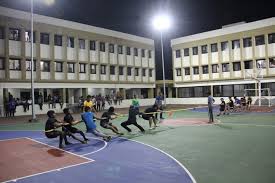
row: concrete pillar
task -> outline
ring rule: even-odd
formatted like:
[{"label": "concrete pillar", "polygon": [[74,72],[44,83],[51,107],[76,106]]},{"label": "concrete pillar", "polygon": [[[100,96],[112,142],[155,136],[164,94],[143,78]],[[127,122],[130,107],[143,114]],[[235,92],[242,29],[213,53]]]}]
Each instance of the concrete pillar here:
[{"label": "concrete pillar", "polygon": [[176,98],[178,98],[178,88],[175,88],[176,94]]},{"label": "concrete pillar", "polygon": [[74,102],[74,89],[69,88],[68,90],[68,94],[69,104],[73,104]]},{"label": "concrete pillar", "polygon": [[168,98],[172,98],[172,89],[174,89],[170,86],[168,86]]},{"label": "concrete pillar", "polygon": [[154,98],[154,89],[153,88],[149,88],[148,91],[148,98]]},{"label": "concrete pillar", "polygon": [[213,85],[210,86],[210,92],[212,97],[214,94]]},{"label": "concrete pillar", "polygon": [[82,88],[82,95],[85,99],[87,97],[88,93],[88,89],[86,88]]},{"label": "concrete pillar", "polygon": [[63,103],[66,103],[66,88],[62,88],[62,97]]},{"label": "concrete pillar", "polygon": [[4,109],[5,105],[4,100],[4,90],[6,89],[0,89],[0,117],[3,116],[4,116]]}]

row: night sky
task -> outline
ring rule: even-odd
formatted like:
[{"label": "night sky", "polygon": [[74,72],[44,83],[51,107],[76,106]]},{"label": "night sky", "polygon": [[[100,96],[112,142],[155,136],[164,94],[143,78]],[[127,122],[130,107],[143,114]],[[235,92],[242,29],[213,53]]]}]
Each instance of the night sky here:
[{"label": "night sky", "polygon": [[[249,22],[271,17],[275,17],[275,1],[269,0],[254,1],[250,0],[55,0],[54,5],[48,5],[43,2],[45,0],[34,0],[35,3],[34,8],[35,13],[58,18],[86,24],[109,29],[136,35],[151,38],[155,40],[156,50],[156,63],[161,65],[160,42],[160,34],[152,26],[152,18],[157,14],[165,12],[171,15],[173,19],[173,27],[164,33],[165,67],[166,79],[172,79],[172,60],[170,44],[171,39],[220,28],[223,25],[244,21]],[[0,6],[3,6],[20,10],[30,11],[30,0],[0,0]],[[157,66],[157,79],[162,79],[162,68]]]}]

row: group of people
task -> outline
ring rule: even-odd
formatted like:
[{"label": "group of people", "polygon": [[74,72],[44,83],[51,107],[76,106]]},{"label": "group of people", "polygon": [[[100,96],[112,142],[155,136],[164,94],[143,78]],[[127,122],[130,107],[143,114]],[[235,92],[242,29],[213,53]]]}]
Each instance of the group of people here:
[{"label": "group of people", "polygon": [[[247,100],[245,96],[244,96],[239,99],[239,98],[235,96],[233,97],[228,97],[228,101],[226,102],[223,97],[220,99],[221,103],[219,105],[219,113],[216,115],[218,116],[227,114],[235,112],[240,112],[247,111],[251,109],[252,102],[252,98],[249,96],[248,95]],[[215,101],[209,92],[208,101],[208,105],[209,119],[209,123],[210,123],[214,122],[213,113],[213,104]]]},{"label": "group of people", "polygon": [[[121,116],[123,116],[115,112],[115,108],[111,107],[99,117],[97,114],[94,104],[92,101],[90,96],[88,96],[86,101],[83,104],[83,112],[81,115],[81,120],[75,120],[71,114],[70,109],[66,108],[63,111],[65,115],[62,121],[56,119],[55,113],[53,110],[47,111],[48,119],[45,126],[45,135],[49,138],[54,138],[59,137],[59,147],[63,149],[63,139],[66,145],[70,144],[67,139],[68,135],[84,144],[87,143],[88,139],[82,131],[73,126],[77,124],[84,121],[86,128],[86,132],[94,134],[95,136],[103,138],[103,140],[108,141],[111,139],[111,136],[105,134],[98,130],[96,123],[96,119],[100,121],[100,126],[103,128],[108,129],[118,135],[125,135],[118,130],[118,128],[110,121],[116,118]],[[129,132],[133,131],[128,126],[132,125],[136,126],[143,134],[145,131],[143,127],[137,123],[137,116],[141,117],[145,120],[149,121],[149,129],[155,129],[157,126],[157,114],[161,112],[162,105],[157,105],[161,103],[156,100],[156,103],[151,107],[145,109],[144,113],[139,112],[139,103],[135,96],[129,108],[128,115],[128,119],[120,124],[124,128]],[[76,133],[82,134],[83,140],[81,140],[74,135]],[[162,100],[162,98],[158,98],[158,100]],[[61,126],[61,130],[57,129]],[[162,118],[162,114],[160,117]]]}]

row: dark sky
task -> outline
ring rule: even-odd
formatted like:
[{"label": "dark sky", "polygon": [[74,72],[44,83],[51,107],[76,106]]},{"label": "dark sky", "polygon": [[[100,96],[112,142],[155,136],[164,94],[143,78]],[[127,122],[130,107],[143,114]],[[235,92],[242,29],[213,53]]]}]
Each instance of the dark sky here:
[{"label": "dark sky", "polygon": [[[160,34],[151,26],[152,17],[161,12],[166,12],[172,16],[173,20],[173,27],[168,31],[164,33],[165,69],[167,79],[172,79],[172,61],[170,43],[171,39],[184,36],[216,29],[221,28],[221,26],[242,21],[249,22],[271,17],[275,17],[275,1],[269,0],[254,1],[252,0],[55,0],[54,4],[49,6],[42,2],[45,0],[34,0],[35,4],[34,8],[34,12],[39,14],[73,21],[100,27],[136,35],[151,38],[155,40],[156,50],[156,63],[161,65],[160,42]],[[30,11],[30,0],[0,0],[0,6],[3,6],[16,9]],[[157,66],[157,79],[162,79],[162,68]]]}]

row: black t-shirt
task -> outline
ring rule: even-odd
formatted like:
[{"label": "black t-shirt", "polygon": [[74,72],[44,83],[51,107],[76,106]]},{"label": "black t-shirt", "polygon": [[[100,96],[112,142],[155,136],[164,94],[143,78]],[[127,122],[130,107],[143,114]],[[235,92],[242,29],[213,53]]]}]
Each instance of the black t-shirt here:
[{"label": "black t-shirt", "polygon": [[54,118],[48,118],[48,119],[45,126],[45,131],[51,130],[55,129],[55,127],[54,123],[58,121]]},{"label": "black t-shirt", "polygon": [[114,115],[114,113],[109,112],[105,112],[102,114],[102,118],[107,118],[102,120],[101,119],[100,124],[101,126],[109,123],[110,118],[111,120],[111,115]]},{"label": "black t-shirt", "polygon": [[137,110],[134,108],[130,108],[129,111],[128,116],[128,120],[131,121],[136,121]]},{"label": "black t-shirt", "polygon": [[157,112],[157,110],[151,107],[152,108],[148,108],[143,112],[147,113],[151,113],[153,114],[147,114],[145,115],[153,116],[155,114],[152,113],[156,112]]},{"label": "black t-shirt", "polygon": [[220,109],[225,109],[225,101],[222,101],[220,105]]},{"label": "black t-shirt", "polygon": [[230,107],[234,107],[234,103],[232,99],[230,99],[229,104]]},{"label": "black t-shirt", "polygon": [[66,114],[64,117],[64,121],[70,124],[71,125],[65,125],[65,127],[71,127],[72,124],[71,124],[74,120],[74,119],[71,114]]}]

